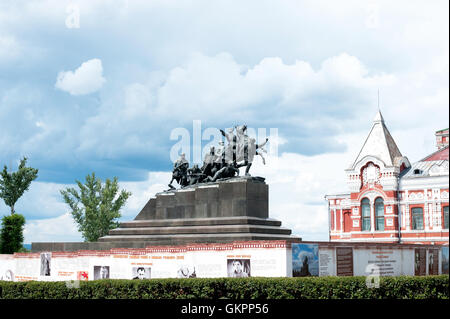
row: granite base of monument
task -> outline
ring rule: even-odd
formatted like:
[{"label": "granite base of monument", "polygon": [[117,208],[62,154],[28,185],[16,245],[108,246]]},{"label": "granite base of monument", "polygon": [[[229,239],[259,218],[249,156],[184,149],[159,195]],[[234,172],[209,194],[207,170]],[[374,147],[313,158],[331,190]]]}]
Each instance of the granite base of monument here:
[{"label": "granite base of monument", "polygon": [[134,220],[121,223],[119,228],[111,230],[108,235],[100,238],[98,242],[60,243],[32,243],[32,252],[49,251],[99,250],[115,248],[143,248],[147,246],[168,245],[177,245],[193,243],[224,243],[238,241],[265,240],[289,240],[298,241],[302,239],[291,235],[291,230],[281,227],[281,221],[269,218],[268,205],[268,186],[261,177],[237,177],[209,183],[204,183],[159,193],[155,197],[150,199]]}]

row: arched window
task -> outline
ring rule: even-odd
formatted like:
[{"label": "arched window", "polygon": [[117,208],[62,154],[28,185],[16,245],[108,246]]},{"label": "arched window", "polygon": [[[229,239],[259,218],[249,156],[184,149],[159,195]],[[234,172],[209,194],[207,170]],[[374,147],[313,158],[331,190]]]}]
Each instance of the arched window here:
[{"label": "arched window", "polygon": [[423,208],[417,207],[411,209],[412,221],[412,229],[415,230],[423,230]]},{"label": "arched window", "polygon": [[361,202],[362,222],[362,231],[370,231],[371,226],[370,213],[370,202],[368,198],[364,198]]},{"label": "arched window", "polygon": [[383,231],[384,229],[384,202],[382,198],[380,197],[378,197],[375,201],[375,229],[379,231]]}]

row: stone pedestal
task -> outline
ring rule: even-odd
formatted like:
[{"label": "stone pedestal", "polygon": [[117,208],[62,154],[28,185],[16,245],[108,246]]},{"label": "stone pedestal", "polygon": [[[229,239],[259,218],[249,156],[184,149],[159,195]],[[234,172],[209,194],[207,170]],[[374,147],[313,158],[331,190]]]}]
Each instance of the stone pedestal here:
[{"label": "stone pedestal", "polygon": [[191,186],[178,190],[164,192],[156,194],[156,198],[151,198],[134,220],[188,219],[195,218],[207,218],[230,217],[243,216],[263,218],[268,218],[268,186],[261,178],[247,178],[241,177],[219,182]]},{"label": "stone pedestal", "polygon": [[268,207],[268,187],[263,178],[255,177],[239,177],[225,180],[186,187],[182,189],[163,192],[156,194],[155,198],[151,198],[133,221],[121,223],[119,228],[111,230],[108,235],[101,238],[96,243],[33,243],[31,251],[58,250],[70,251],[87,249],[138,248],[155,245],[176,245],[194,243],[209,243],[257,240],[302,240],[298,237],[291,236],[291,230],[281,227],[280,221],[269,218]]}]

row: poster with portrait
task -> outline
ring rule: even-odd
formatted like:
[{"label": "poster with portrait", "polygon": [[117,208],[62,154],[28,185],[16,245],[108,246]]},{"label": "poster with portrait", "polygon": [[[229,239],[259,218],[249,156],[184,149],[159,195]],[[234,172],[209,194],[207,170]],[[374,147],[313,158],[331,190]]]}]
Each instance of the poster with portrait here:
[{"label": "poster with portrait", "polygon": [[293,277],[319,276],[319,251],[318,244],[306,244],[292,243],[292,249]]},{"label": "poster with portrait", "polygon": [[228,277],[238,278],[251,277],[250,259],[227,259],[227,271]]},{"label": "poster with portrait", "polygon": [[110,266],[94,266],[94,280],[105,279],[109,279],[110,277]]},{"label": "poster with portrait", "polygon": [[180,265],[179,269],[177,271],[177,278],[195,278],[197,277],[196,270],[195,266],[191,265],[183,264],[184,265]]},{"label": "poster with portrait", "polygon": [[151,277],[151,268],[149,267],[132,267],[132,279],[141,280],[146,279],[150,279]]},{"label": "poster with portrait", "polygon": [[426,249],[419,249],[415,248],[414,259],[415,270],[414,275],[417,276],[425,276],[427,268],[426,263],[426,253],[427,255]]},{"label": "poster with portrait", "polygon": [[437,249],[432,249],[428,250],[428,275],[438,275],[439,273],[439,262],[438,264],[439,256],[439,250]]},{"label": "poster with portrait", "polygon": [[51,253],[49,252],[45,252],[40,254],[40,275],[43,276],[50,276],[51,274]]},{"label": "poster with portrait", "polygon": [[5,281],[14,281],[15,273],[14,275],[15,266],[15,262],[13,256],[14,255],[10,255],[4,254],[6,255],[0,255],[0,280]]},{"label": "poster with portrait", "polygon": [[448,246],[446,247],[442,247],[441,250],[442,259],[441,260],[441,273],[444,274],[449,274],[449,248]]}]

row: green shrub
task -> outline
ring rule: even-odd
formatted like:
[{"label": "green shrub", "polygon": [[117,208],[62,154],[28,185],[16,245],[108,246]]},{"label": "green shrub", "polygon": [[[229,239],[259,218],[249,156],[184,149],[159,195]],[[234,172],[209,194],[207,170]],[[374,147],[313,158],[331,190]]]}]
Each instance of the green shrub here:
[{"label": "green shrub", "polygon": [[71,288],[64,282],[8,282],[0,281],[0,299],[165,299],[277,299],[449,299],[449,276],[445,275],[435,276],[416,277],[410,276],[388,277],[381,277],[379,288],[366,288],[366,277],[319,277],[285,278],[210,278],[175,279],[128,280],[100,280],[84,282],[80,282],[79,288]]},{"label": "green shrub", "polygon": [[13,215],[4,216],[2,219],[2,227],[0,233],[0,253],[5,254],[11,254],[18,251],[23,248],[23,241],[24,239],[23,234],[23,230],[25,223],[25,219],[23,215],[17,214],[11,214]]}]

